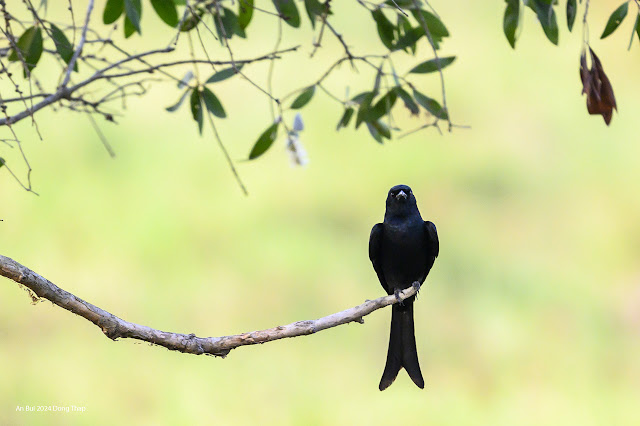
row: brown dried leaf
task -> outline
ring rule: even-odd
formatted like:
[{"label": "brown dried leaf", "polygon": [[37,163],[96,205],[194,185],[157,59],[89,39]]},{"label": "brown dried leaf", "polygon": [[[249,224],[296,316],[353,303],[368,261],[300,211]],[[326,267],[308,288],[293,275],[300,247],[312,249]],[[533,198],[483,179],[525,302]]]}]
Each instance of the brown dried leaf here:
[{"label": "brown dried leaf", "polygon": [[580,59],[580,76],[583,86],[582,93],[586,94],[587,98],[587,107],[589,114],[602,116],[606,124],[609,125],[612,118],[613,109],[617,109],[616,101],[610,81],[604,71],[600,61],[591,48],[589,48],[591,59],[591,69],[587,70],[586,55],[584,51]]}]

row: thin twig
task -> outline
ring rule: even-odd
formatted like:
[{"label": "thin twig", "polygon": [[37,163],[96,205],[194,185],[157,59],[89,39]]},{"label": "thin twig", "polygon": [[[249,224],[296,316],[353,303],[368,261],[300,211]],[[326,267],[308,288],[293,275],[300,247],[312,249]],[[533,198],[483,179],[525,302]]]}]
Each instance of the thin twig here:
[{"label": "thin twig", "polygon": [[[422,14],[418,12],[417,16],[420,23],[424,30],[434,54],[438,70],[440,77],[442,96],[443,104],[442,108],[447,115],[447,121],[449,125],[449,131],[453,130],[451,121],[450,114],[447,107],[447,102],[445,88],[445,83],[442,68],[436,46],[433,39],[430,31]],[[413,0],[414,5],[419,11],[420,8],[417,0]]]},{"label": "thin twig", "polygon": [[210,124],[212,128],[217,142],[224,155],[229,166],[236,180],[243,192],[245,196],[248,196],[248,192],[236,169],[230,156],[227,150],[220,137],[210,112],[207,109],[207,114]]},{"label": "thin twig", "polygon": [[85,23],[82,31],[80,40],[76,49],[70,61],[69,62],[67,71],[64,79],[61,86],[66,87],[69,82],[72,73],[76,62],[81,52],[84,45],[91,15],[94,5],[94,0],[89,0],[85,19]]}]

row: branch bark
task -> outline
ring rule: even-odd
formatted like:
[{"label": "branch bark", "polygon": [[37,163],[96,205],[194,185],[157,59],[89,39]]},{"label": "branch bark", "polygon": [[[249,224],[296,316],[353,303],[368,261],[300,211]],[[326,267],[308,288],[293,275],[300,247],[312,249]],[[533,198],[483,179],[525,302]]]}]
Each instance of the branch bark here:
[{"label": "branch bark", "polygon": [[[63,308],[84,318],[99,327],[106,336],[113,340],[129,338],[144,341],[180,352],[198,355],[202,354],[225,357],[231,350],[241,346],[259,344],[281,339],[306,335],[351,322],[363,323],[363,317],[379,309],[397,302],[394,295],[366,301],[362,304],[315,320],[304,320],[268,329],[221,337],[198,337],[194,334],[186,334],[161,331],[146,326],[128,322],[60,288],[40,275],[10,258],[0,255],[0,274],[26,287],[31,291],[33,300],[44,298]],[[404,300],[417,294],[416,288],[412,286],[399,293],[399,299]]]}]

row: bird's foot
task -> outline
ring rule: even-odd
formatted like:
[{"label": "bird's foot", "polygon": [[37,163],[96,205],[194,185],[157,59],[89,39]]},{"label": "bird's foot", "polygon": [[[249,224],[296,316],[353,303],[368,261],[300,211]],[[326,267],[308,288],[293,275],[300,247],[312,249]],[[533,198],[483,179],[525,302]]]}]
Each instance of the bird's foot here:
[{"label": "bird's foot", "polygon": [[416,295],[417,295],[421,288],[421,286],[420,282],[416,281],[414,281],[412,285],[416,290]]},{"label": "bird's foot", "polygon": [[400,306],[404,306],[403,300],[400,296],[401,290],[397,289],[394,292],[395,297],[397,301]]}]

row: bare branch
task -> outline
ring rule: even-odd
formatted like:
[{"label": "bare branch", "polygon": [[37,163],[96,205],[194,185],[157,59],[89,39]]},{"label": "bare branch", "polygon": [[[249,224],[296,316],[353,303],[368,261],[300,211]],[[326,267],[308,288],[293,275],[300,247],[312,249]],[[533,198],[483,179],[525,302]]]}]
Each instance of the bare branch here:
[{"label": "bare branch", "polygon": [[90,0],[88,5],[86,14],[85,23],[83,27],[80,40],[76,49],[70,61],[69,62],[67,71],[64,79],[61,85],[62,87],[66,87],[69,82],[76,62],[79,56],[82,51],[86,38],[87,31],[89,24],[90,17],[93,9],[94,4],[94,0]]},{"label": "bare branch", "polygon": [[[171,333],[125,321],[106,311],[81,299],[57,286],[35,272],[7,257],[0,255],[0,274],[26,287],[33,292],[32,297],[34,302],[40,298],[44,298],[63,308],[84,318],[98,326],[106,336],[113,340],[130,338],[144,341],[180,352],[199,355],[204,354],[224,357],[233,349],[241,346],[259,344],[281,339],[306,335],[351,322],[363,323],[363,317],[379,309],[397,302],[397,298],[393,295],[367,301],[361,305],[314,320],[298,321],[287,325],[235,335],[219,337],[198,337],[192,334]],[[404,300],[415,295],[418,291],[412,286],[399,293],[399,300]]]}]

